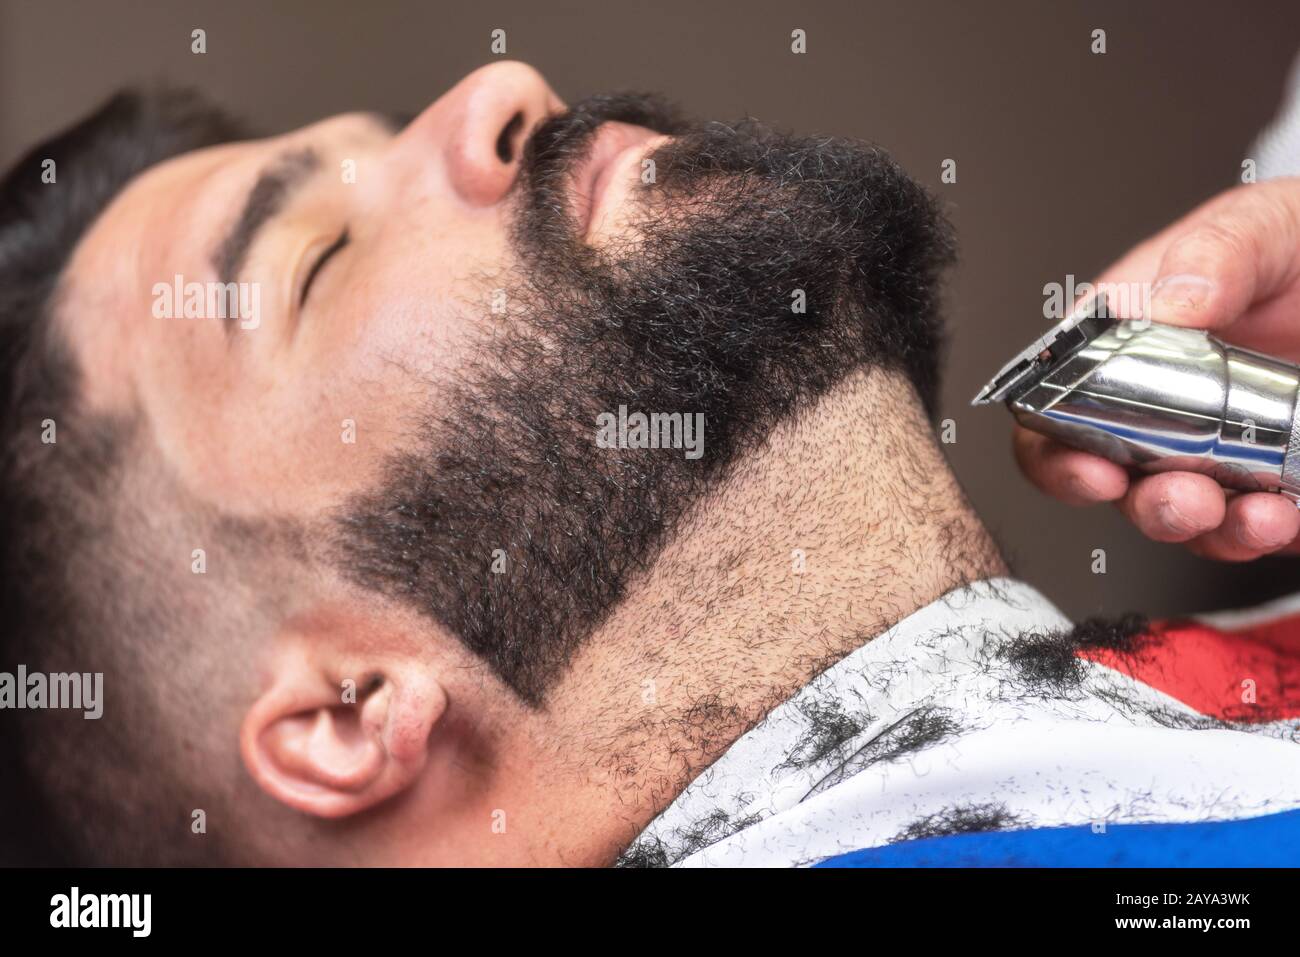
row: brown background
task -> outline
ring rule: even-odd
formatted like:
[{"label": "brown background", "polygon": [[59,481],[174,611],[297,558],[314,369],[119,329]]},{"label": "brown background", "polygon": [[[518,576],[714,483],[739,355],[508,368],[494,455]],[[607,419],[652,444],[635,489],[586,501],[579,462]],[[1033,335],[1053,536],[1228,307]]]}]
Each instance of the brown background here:
[{"label": "brown background", "polygon": [[[1247,144],[1277,106],[1288,64],[1300,46],[1300,2],[996,3],[947,2],[737,3],[355,2],[0,2],[0,166],[36,140],[70,122],[122,83],[160,79],[195,85],[274,132],[349,108],[420,109],[472,68],[489,61],[489,32],[506,28],[510,55],[536,64],[565,98],[616,88],[662,90],[700,116],[729,119],[748,113],[784,127],[860,137],[881,143],[946,202],[961,239],[963,260],[949,288],[952,339],[943,414],[958,421],[958,442],[948,450],[957,472],[1022,575],[1075,615],[1138,609],[1160,614],[1250,603],[1300,586],[1300,563],[1280,560],[1232,568],[1143,541],[1110,509],[1071,511],[1034,493],[1011,464],[1006,413],[966,406],[975,390],[1042,326],[1042,285],[1092,275],[1127,247],[1236,179]],[[1100,546],[1108,552],[1108,574],[1091,574],[1091,551]],[[207,30],[207,55],[190,54],[190,30]],[[958,184],[939,183],[940,163],[957,159]],[[1108,53],[1090,54],[1090,31],[1106,29]],[[807,30],[808,53],[790,54],[790,32]]]}]

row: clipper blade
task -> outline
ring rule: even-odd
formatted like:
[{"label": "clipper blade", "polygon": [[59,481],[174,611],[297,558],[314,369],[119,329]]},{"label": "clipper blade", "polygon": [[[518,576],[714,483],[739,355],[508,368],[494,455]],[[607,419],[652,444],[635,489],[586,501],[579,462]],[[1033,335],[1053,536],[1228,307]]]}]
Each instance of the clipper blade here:
[{"label": "clipper blade", "polygon": [[1006,364],[972,401],[973,406],[989,404],[1013,398],[1091,340],[1112,322],[1105,300],[1096,296],[1029,345]]}]

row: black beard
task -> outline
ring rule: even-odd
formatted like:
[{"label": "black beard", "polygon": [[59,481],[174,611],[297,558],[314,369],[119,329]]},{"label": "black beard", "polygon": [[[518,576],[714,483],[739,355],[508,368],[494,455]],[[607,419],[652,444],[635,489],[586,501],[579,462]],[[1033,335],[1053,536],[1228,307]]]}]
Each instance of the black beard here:
[{"label": "black beard", "polygon": [[[509,316],[486,318],[495,333],[428,417],[414,448],[390,461],[381,488],[350,503],[342,522],[339,562],[353,580],[411,604],[456,635],[528,704],[538,706],[575,651],[655,560],[683,515],[782,420],[817,401],[849,373],[866,365],[905,371],[932,414],[941,341],[936,278],[953,254],[950,231],[927,194],[878,148],[840,140],[779,135],[756,124],[685,126],[650,96],[595,97],[544,123],[529,140],[517,189],[514,236],[521,277],[508,292]],[[598,125],[620,119],[678,135],[653,155],[657,182],[639,187],[635,238],[599,252],[583,244],[569,210],[569,178]],[[607,448],[597,444],[597,418],[622,406],[630,412],[703,414],[707,433],[702,457],[689,459],[680,448]]]}]

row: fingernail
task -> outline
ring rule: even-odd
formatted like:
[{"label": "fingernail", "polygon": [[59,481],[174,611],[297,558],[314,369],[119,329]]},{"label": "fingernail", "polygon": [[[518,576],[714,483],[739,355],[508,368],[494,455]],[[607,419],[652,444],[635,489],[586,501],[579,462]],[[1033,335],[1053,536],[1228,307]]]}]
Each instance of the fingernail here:
[{"label": "fingernail", "polygon": [[1279,547],[1288,543],[1290,538],[1278,534],[1277,530],[1267,526],[1261,529],[1243,522],[1239,524],[1236,536],[1240,544],[1252,549],[1271,549]]},{"label": "fingernail", "polygon": [[1162,314],[1168,316],[1173,316],[1200,308],[1207,300],[1213,287],[1212,282],[1204,277],[1191,274],[1177,274],[1161,278],[1152,289],[1151,308],[1151,318],[1159,321]]},{"label": "fingernail", "polygon": [[1101,494],[1095,487],[1082,478],[1076,475],[1071,475],[1068,480],[1068,484],[1075,495],[1082,499],[1090,501],[1096,501],[1101,499]]},{"label": "fingernail", "polygon": [[1199,526],[1191,520],[1170,501],[1162,501],[1158,508],[1158,517],[1161,523],[1168,531],[1179,534],[1184,534],[1199,530]]}]

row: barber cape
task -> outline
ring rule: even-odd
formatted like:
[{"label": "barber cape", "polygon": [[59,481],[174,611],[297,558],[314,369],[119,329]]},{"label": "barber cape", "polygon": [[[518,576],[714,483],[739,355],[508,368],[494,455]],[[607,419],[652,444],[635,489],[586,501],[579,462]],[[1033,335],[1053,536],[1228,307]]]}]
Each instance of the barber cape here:
[{"label": "barber cape", "polygon": [[958,589],[907,617],[827,670],[741,737],[658,817],[619,858],[622,865],[725,866],[1255,866],[1300,864],[1300,602],[1294,597],[1260,610],[1131,628],[1086,623],[1076,628],[1033,588],[997,578]]}]

